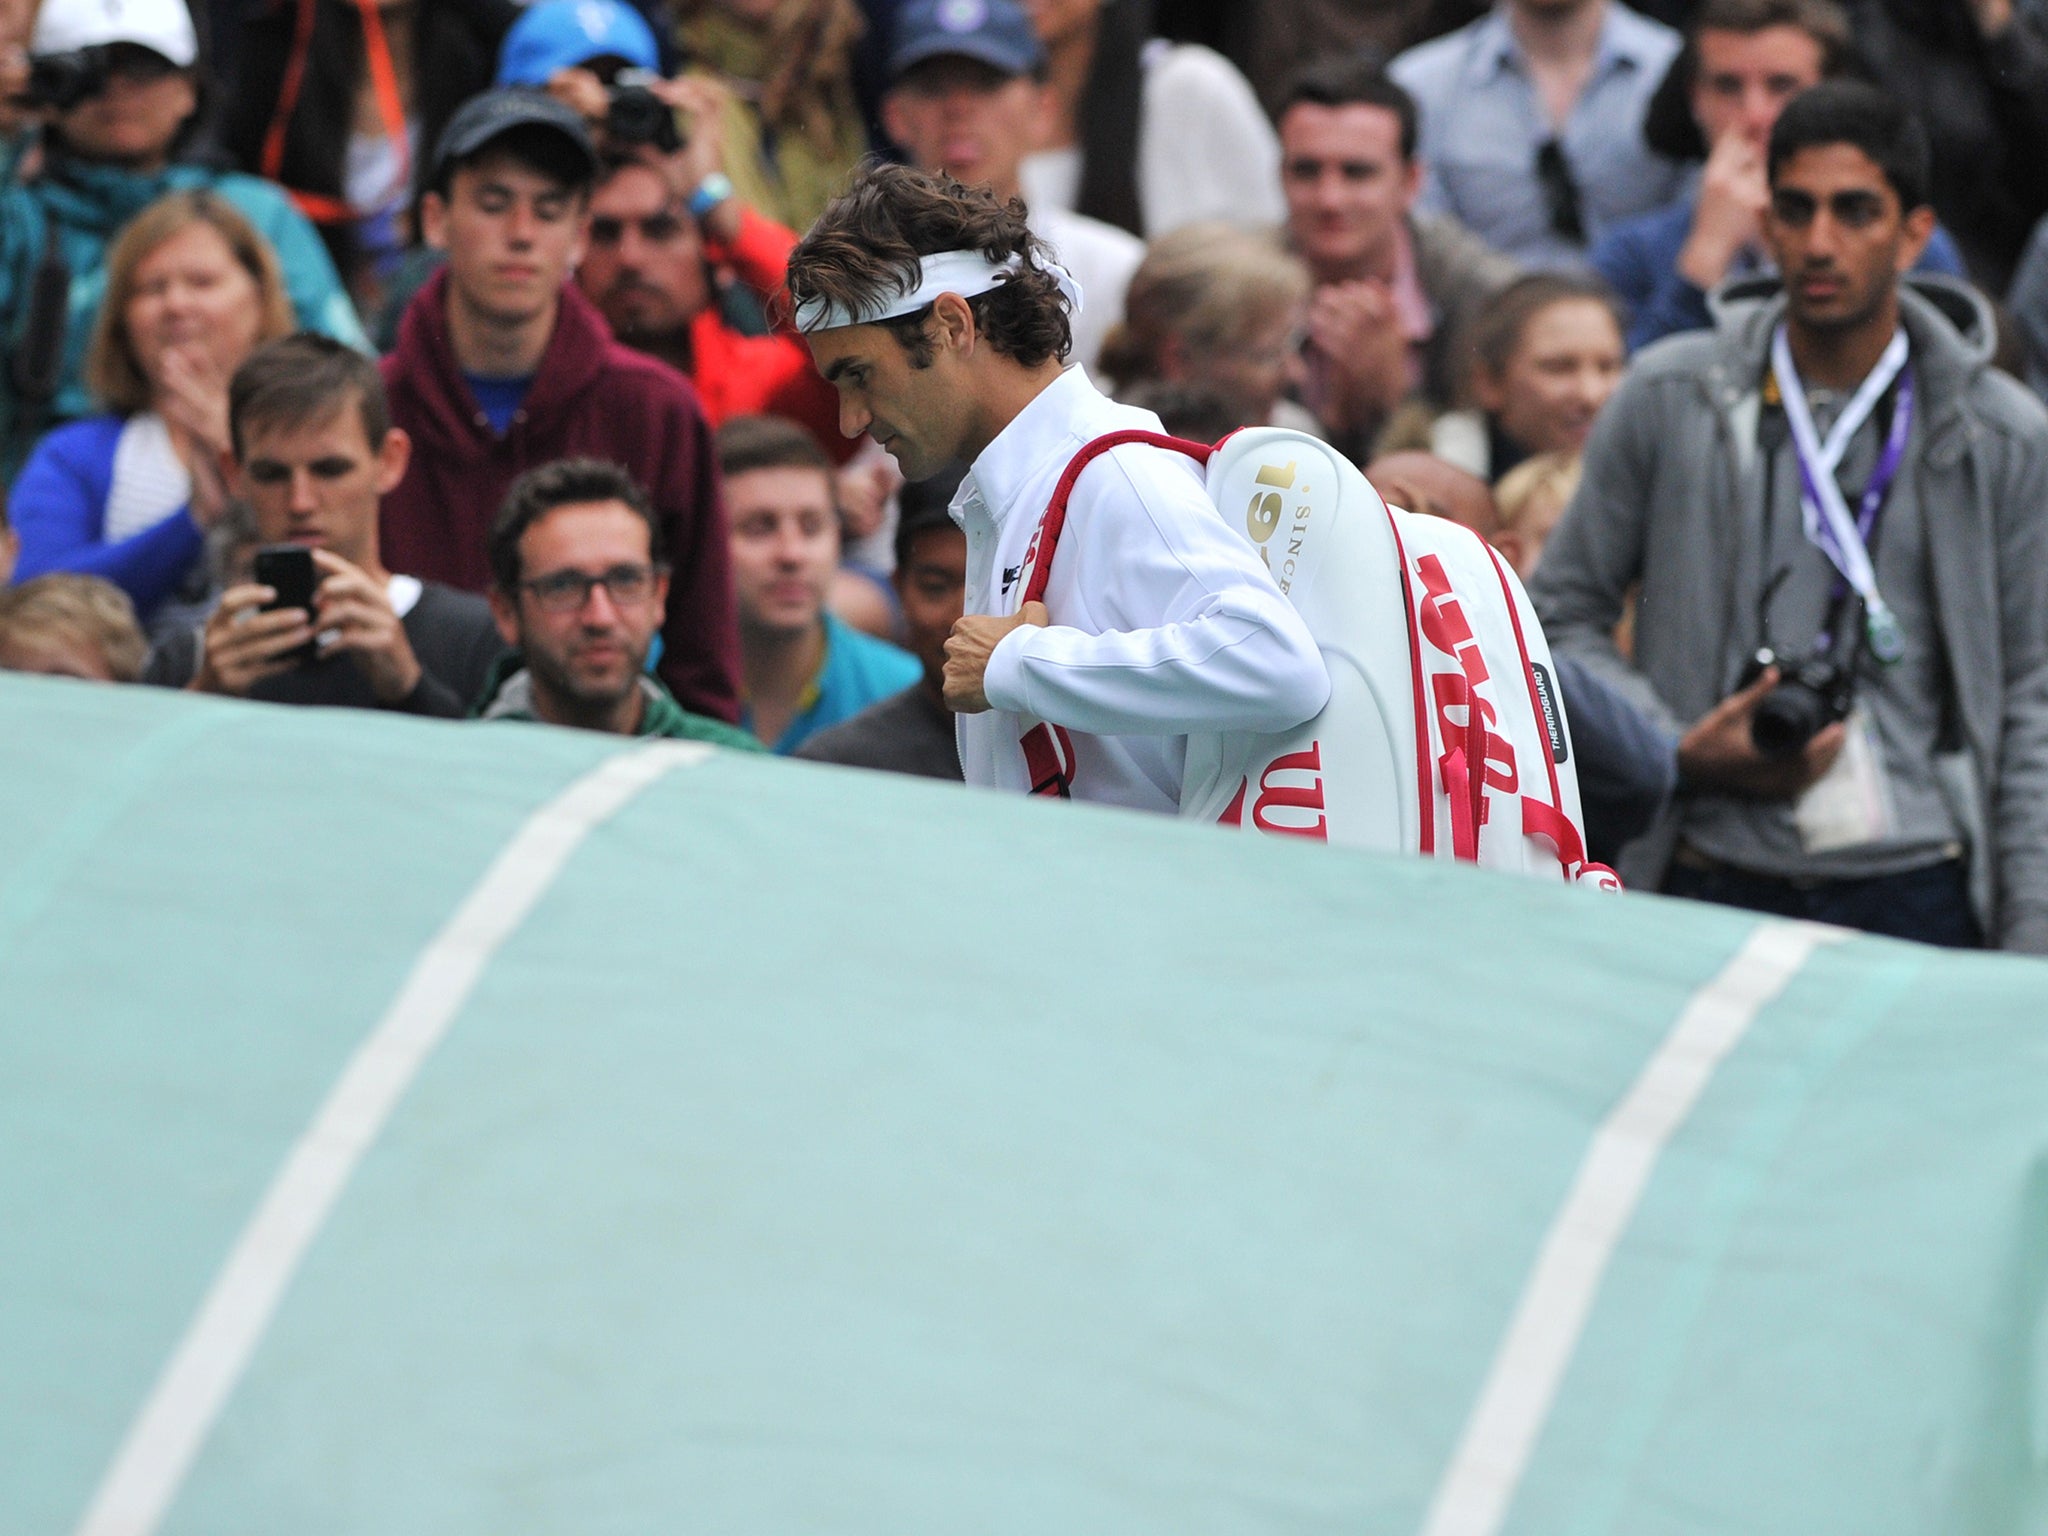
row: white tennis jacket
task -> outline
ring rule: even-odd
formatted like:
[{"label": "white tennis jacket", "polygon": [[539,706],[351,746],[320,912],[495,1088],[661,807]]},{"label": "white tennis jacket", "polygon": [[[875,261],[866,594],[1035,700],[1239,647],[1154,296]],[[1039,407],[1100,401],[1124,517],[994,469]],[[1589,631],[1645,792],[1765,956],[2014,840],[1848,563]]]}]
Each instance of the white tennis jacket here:
[{"label": "white tennis jacket", "polygon": [[[1248,542],[1210,504],[1199,467],[1185,455],[1142,445],[1112,449],[1088,466],[1074,487],[1046,594],[1052,627],[1021,627],[996,646],[984,678],[990,711],[956,717],[961,760],[968,783],[1023,792],[1031,787],[1019,738],[1035,719],[1068,728],[1074,744],[1073,798],[1171,814],[1179,808],[1189,732],[1282,732],[1317,714],[1328,701],[1330,682],[1317,645]],[[968,541],[966,612],[996,615],[1015,613],[1025,586],[1027,553],[1062,472],[1084,443],[1117,429],[1163,430],[1154,413],[1120,405],[1098,392],[1079,366],[1069,369],[1027,406],[975,461],[950,506]]]}]

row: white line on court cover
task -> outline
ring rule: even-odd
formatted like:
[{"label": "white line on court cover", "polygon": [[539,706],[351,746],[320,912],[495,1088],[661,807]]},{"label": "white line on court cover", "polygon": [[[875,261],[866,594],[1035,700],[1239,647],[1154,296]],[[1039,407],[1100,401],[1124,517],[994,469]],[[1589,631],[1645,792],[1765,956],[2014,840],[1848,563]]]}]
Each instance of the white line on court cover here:
[{"label": "white line on court cover", "polygon": [[1844,931],[1812,924],[1771,921],[1762,923],[1718,974],[1695,994],[1623,1099],[1598,1128],[1561,1209],[1546,1232],[1537,1260],[1422,1528],[1422,1536],[1496,1536],[1506,1518],[1584,1328],[1606,1269],[1639,1204],[1664,1148],[1690,1115],[1718,1067],[1819,946],[1848,937]]},{"label": "white line on court cover", "polygon": [[125,1439],[75,1532],[77,1536],[149,1536],[164,1518],[259,1343],[290,1281],[360,1162],[460,1010],[489,962],[542,898],[585,838],[669,770],[705,761],[711,749],[697,744],[661,740],[616,754],[573,783],[528,818],[420,957],[388,1010],[356,1052],[305,1134],[298,1141],[249,1221]]}]

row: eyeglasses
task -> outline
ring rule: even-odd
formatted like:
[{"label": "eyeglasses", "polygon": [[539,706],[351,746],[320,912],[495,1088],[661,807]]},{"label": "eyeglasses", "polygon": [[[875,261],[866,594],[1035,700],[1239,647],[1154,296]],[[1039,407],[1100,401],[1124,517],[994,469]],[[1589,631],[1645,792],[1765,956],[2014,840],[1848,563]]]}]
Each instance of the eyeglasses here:
[{"label": "eyeglasses", "polygon": [[638,605],[651,597],[658,577],[667,573],[668,567],[658,564],[621,564],[594,575],[571,569],[524,581],[519,586],[532,594],[543,612],[561,615],[581,612],[594,589],[602,586],[613,603],[622,606]]},{"label": "eyeglasses", "polygon": [[625,219],[607,216],[592,217],[589,230],[589,241],[596,246],[609,247],[617,245],[629,225],[636,227],[642,238],[650,243],[663,244],[677,237],[684,228],[683,219],[674,212],[664,211],[638,219]]},{"label": "eyeglasses", "polygon": [[1535,167],[1538,181],[1544,195],[1552,231],[1562,239],[1576,245],[1586,244],[1581,191],[1559,141],[1552,137],[1537,148]]}]

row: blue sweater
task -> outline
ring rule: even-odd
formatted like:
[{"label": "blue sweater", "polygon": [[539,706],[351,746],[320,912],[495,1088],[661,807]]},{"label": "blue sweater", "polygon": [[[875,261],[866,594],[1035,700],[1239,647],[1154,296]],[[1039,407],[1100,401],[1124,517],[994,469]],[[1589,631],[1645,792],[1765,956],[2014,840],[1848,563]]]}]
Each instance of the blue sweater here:
[{"label": "blue sweater", "polygon": [[54,429],[40,440],[15,481],[9,499],[9,517],[21,541],[16,578],[22,581],[54,570],[101,576],[125,590],[146,623],[153,609],[174,592],[203,551],[204,535],[184,508],[119,543],[104,543],[103,532],[116,445],[126,421],[120,417],[100,414]]},{"label": "blue sweater", "polygon": [[[1629,315],[1626,343],[1632,353],[1668,335],[1713,327],[1707,294],[1680,275],[1675,266],[1691,228],[1697,197],[1696,188],[1662,207],[1616,225],[1595,244],[1588,259],[1591,267],[1619,294]],[[1937,226],[1915,269],[1961,278],[1966,276],[1958,250],[1946,230]]]},{"label": "blue sweater", "polygon": [[[924,672],[919,660],[901,648],[854,629],[827,612],[822,615],[826,630],[826,653],[822,666],[806,695],[801,709],[771,750],[778,755],[788,755],[818,731],[842,721],[919,680]],[[752,709],[743,707],[742,724],[752,730]]]}]

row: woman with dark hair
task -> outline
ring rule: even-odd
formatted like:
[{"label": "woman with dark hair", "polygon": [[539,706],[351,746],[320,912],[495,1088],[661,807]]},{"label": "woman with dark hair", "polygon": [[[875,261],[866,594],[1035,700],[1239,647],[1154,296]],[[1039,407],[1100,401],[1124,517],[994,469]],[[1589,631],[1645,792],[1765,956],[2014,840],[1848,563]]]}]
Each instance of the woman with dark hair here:
[{"label": "woman with dark hair", "polygon": [[171,598],[203,599],[205,536],[227,510],[219,463],[229,450],[227,390],[232,373],[256,346],[292,330],[292,314],[274,252],[248,220],[217,194],[198,188],[172,194],[142,212],[126,227],[107,259],[107,288],[89,354],[87,374],[104,412],[57,428],[40,441],[12,487],[8,515],[21,536],[20,574],[71,571],[107,578],[121,588],[153,631],[171,627]]},{"label": "woman with dark hair", "polygon": [[490,85],[499,41],[519,11],[511,0],[259,0],[242,24],[236,74],[220,131],[224,146],[242,168],[280,183],[319,230],[363,313],[371,313],[410,239],[409,212],[420,166],[457,105]]},{"label": "woman with dark hair", "polygon": [[1225,57],[1199,45],[1171,43],[1152,37],[1152,0],[1024,0],[1048,56],[1049,121],[1040,151],[1026,160],[1021,176],[1028,204],[1068,208],[1149,238],[1201,219],[1263,228],[1278,225],[1286,214],[1279,183],[1279,141],[1245,78]]}]

